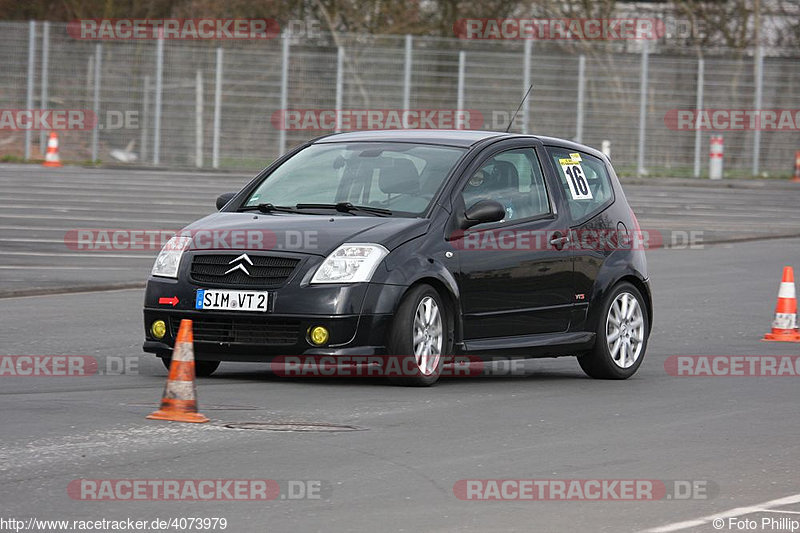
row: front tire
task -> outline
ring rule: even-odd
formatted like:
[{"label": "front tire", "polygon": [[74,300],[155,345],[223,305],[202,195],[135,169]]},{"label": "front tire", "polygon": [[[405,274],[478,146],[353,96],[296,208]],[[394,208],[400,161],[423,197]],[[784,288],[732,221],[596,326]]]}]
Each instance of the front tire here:
[{"label": "front tire", "polygon": [[396,384],[406,386],[430,386],[437,382],[441,374],[447,353],[451,350],[451,317],[439,293],[431,285],[421,284],[408,291],[398,308],[389,333],[387,345],[388,356],[401,358],[402,376],[390,376],[390,380]]},{"label": "front tire", "polygon": [[580,366],[588,376],[598,379],[627,379],[637,371],[643,360],[646,351],[649,334],[649,325],[646,306],[639,290],[627,281],[616,285],[604,302],[597,330],[596,342],[593,349],[578,359]]}]

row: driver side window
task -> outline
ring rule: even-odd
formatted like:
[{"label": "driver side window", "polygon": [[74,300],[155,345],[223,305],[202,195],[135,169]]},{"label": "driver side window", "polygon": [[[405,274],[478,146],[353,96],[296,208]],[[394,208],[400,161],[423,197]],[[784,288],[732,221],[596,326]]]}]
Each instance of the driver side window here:
[{"label": "driver side window", "polygon": [[497,201],[502,204],[506,212],[505,221],[523,219],[550,214],[550,206],[543,174],[537,157],[532,147],[507,151],[496,155],[489,159],[470,177],[461,193],[466,209],[480,200],[488,199]]}]

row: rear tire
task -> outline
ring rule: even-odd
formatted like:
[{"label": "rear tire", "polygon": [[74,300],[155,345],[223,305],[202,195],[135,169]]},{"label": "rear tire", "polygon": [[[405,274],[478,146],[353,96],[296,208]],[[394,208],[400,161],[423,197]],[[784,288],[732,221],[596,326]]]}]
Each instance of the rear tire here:
[{"label": "rear tire", "polygon": [[626,379],[635,374],[644,359],[649,335],[649,326],[647,309],[640,291],[633,285],[627,282],[623,282],[615,286],[604,302],[597,329],[595,345],[592,350],[579,357],[578,362],[585,373],[592,378],[601,379]]},{"label": "rear tire", "polygon": [[430,285],[420,284],[409,291],[403,298],[395,314],[388,338],[387,347],[389,357],[401,357],[403,376],[390,376],[390,381],[395,384],[405,386],[430,386],[438,381],[448,354],[452,348],[451,332],[452,328],[452,318],[439,293]]},{"label": "rear tire", "polygon": [[[220,361],[195,361],[195,373],[197,377],[207,377],[211,375],[216,371],[220,364]],[[162,357],[161,360],[165,367],[169,370],[171,363],[171,357]]]}]

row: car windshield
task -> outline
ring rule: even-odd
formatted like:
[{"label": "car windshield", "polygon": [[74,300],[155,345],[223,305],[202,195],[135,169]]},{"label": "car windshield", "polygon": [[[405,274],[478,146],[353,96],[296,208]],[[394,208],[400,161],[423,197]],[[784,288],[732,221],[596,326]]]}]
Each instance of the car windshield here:
[{"label": "car windshield", "polygon": [[[466,150],[460,148],[406,143],[325,143],[312,145],[302,150],[278,167],[256,188],[243,206],[248,209],[261,204],[276,206],[296,206],[300,204],[322,204],[331,206],[346,204],[385,209],[398,216],[416,216],[425,212],[445,178]],[[353,214],[362,214],[354,209]]]}]

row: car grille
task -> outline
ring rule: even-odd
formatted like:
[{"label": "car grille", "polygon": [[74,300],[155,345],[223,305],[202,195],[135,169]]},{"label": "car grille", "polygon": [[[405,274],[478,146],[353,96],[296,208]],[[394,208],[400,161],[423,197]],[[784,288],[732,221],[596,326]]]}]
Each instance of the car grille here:
[{"label": "car grille", "polygon": [[[297,343],[300,326],[299,321],[278,319],[266,320],[258,318],[236,317],[197,317],[192,320],[194,341],[199,342],[256,345],[293,345]],[[180,320],[170,318],[170,327],[173,338],[177,336]]]},{"label": "car grille", "polygon": [[[191,278],[195,283],[232,287],[276,287],[282,285],[294,271],[301,259],[276,256],[262,255],[247,255],[253,263],[252,265],[242,260],[231,263],[240,256],[233,254],[210,254],[208,255],[194,255],[190,271]],[[230,269],[239,264],[248,270],[249,276],[239,268],[226,274]]]}]

